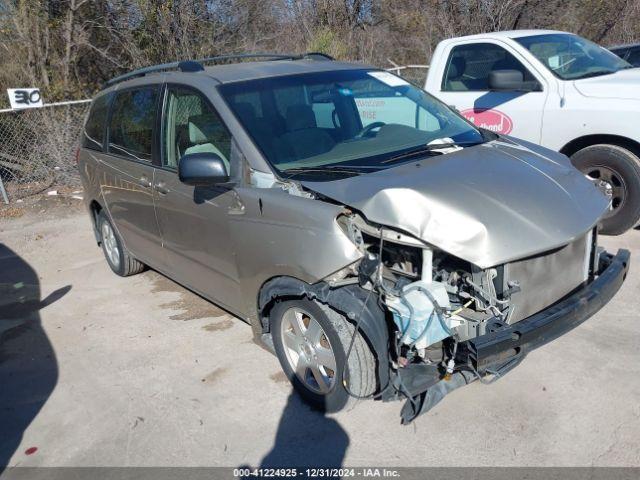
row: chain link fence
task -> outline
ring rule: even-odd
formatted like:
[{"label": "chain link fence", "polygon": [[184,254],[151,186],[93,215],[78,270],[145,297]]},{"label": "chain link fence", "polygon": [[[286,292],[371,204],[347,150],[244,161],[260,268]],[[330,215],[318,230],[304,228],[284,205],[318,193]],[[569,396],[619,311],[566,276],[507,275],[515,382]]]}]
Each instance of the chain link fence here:
[{"label": "chain link fence", "polygon": [[90,100],[77,101],[49,104],[42,107],[20,110],[0,110],[0,188],[4,185],[9,202],[39,193],[54,186],[79,186],[80,182],[75,159],[75,154],[84,120],[90,106]]}]

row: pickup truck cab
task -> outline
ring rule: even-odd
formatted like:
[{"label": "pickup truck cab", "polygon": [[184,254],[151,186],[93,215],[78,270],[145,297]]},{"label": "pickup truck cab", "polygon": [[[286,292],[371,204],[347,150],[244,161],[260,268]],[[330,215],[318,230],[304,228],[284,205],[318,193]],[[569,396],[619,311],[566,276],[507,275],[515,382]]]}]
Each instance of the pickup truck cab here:
[{"label": "pickup truck cab", "polygon": [[598,182],[611,198],[611,207],[602,224],[602,233],[619,234],[638,224],[640,217],[640,131],[637,124],[640,111],[640,71],[602,47],[571,33],[541,30],[522,30],[489,33],[448,39],[439,43],[433,55],[424,89],[455,109],[478,126],[505,135],[511,135],[558,151],[570,157],[574,166]]}]

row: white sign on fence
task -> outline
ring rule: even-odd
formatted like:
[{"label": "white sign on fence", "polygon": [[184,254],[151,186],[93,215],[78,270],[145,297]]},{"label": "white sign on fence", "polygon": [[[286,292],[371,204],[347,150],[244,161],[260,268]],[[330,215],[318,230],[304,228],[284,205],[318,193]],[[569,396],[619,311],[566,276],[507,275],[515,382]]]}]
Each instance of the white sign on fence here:
[{"label": "white sign on fence", "polygon": [[7,91],[12,109],[19,109],[39,107],[43,107],[42,97],[38,88],[19,88],[17,89],[7,89]]}]

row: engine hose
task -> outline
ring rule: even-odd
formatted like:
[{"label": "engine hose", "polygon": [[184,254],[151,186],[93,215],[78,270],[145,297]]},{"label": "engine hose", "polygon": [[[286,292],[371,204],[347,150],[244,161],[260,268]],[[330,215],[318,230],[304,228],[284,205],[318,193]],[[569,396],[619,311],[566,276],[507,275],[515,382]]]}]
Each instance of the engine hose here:
[{"label": "engine hose", "polygon": [[467,277],[465,277],[465,282],[475,289],[479,293],[483,296],[488,300],[493,301],[500,305],[504,305],[510,302],[507,300],[499,300],[497,297],[486,291]]}]

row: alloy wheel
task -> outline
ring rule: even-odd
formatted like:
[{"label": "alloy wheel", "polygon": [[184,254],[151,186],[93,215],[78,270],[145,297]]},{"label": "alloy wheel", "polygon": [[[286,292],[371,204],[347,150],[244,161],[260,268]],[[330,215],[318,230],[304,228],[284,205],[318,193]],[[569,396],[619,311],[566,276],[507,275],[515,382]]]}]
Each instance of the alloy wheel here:
[{"label": "alloy wheel", "polygon": [[325,395],[334,387],[336,379],[336,359],[334,351],[328,337],[319,322],[307,312],[299,308],[294,307],[287,310],[282,317],[280,333],[286,356],[290,366],[304,386],[315,393]]},{"label": "alloy wheel", "polygon": [[105,251],[110,262],[115,269],[118,269],[120,265],[120,254],[118,244],[113,229],[107,221],[103,221],[101,228],[102,240],[104,247]]}]

